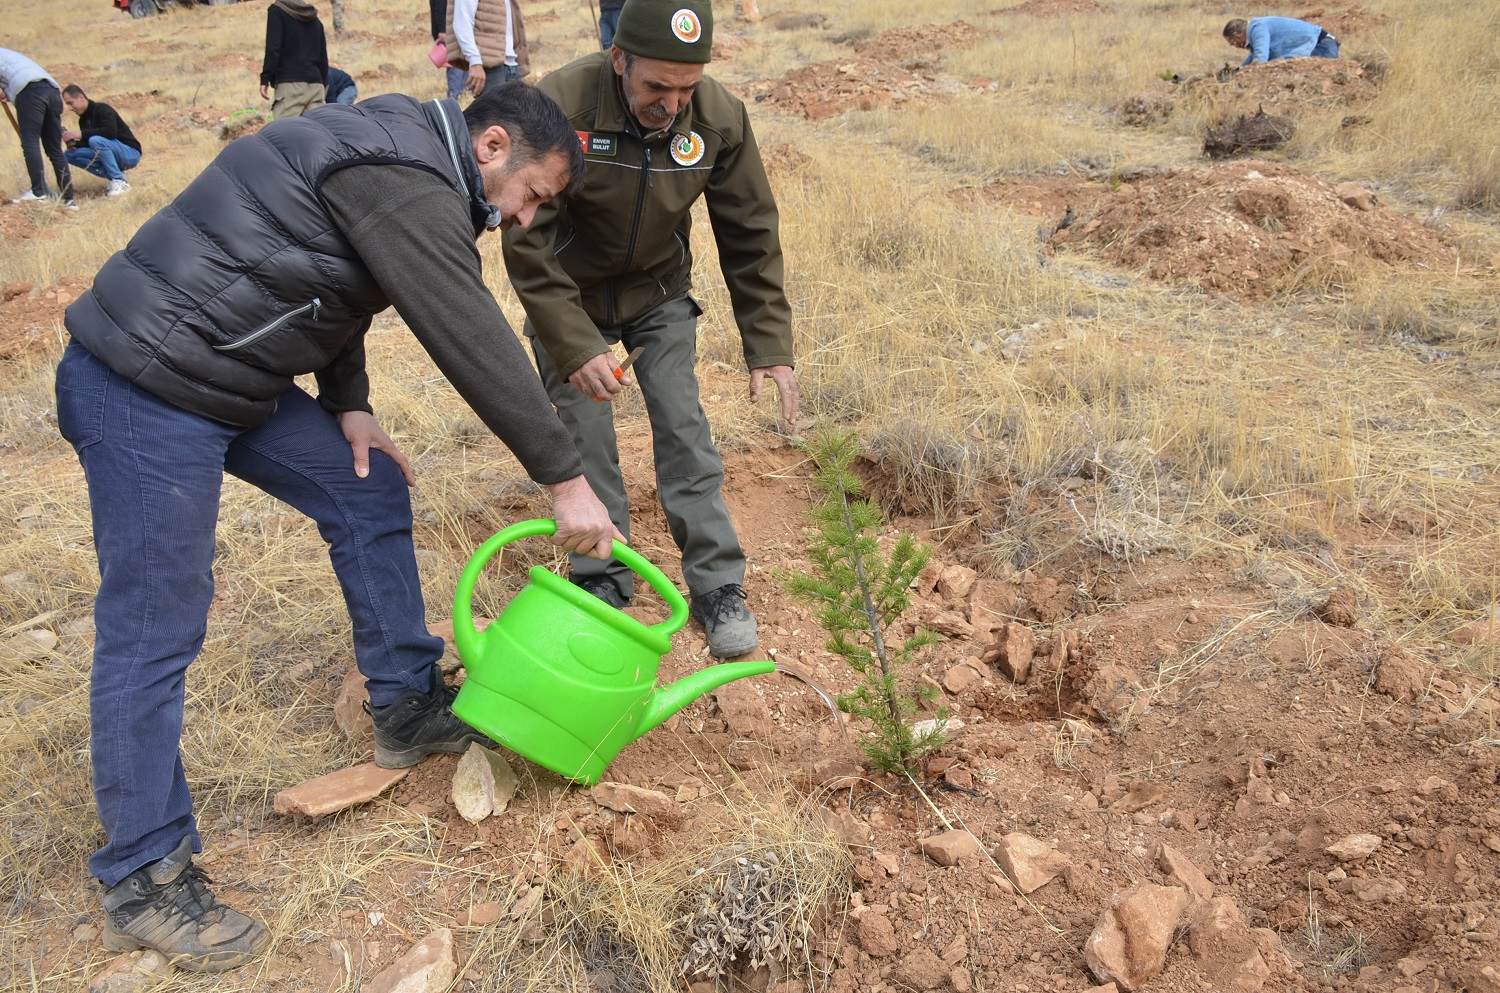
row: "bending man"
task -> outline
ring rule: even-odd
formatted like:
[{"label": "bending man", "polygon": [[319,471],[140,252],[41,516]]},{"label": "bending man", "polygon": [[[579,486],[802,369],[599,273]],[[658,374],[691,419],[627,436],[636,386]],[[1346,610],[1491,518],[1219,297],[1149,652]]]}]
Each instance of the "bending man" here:
[{"label": "bending man", "polygon": [[[498,88],[461,113],[456,103],[389,95],[278,120],[226,147],[197,179],[142,227],[65,313],[71,338],[57,372],[58,421],[86,471],[100,574],[91,698],[91,743],[96,805],[107,840],[88,865],[104,885],[105,943],[109,949],[158,948],[182,968],[209,972],[234,968],[260,953],[269,939],[263,925],[217,902],[190,861],[201,845],[179,749],[186,669],[202,648],[213,590],[212,566],[222,476],[230,472],[315,519],[350,612],[356,661],[370,695],[377,765],[395,769],[484,739],[450,713],[455,691],[441,677],[442,640],[428,634],[413,545],[409,463],[373,417],[363,341],[374,314],[392,304],[455,388],[552,496],[559,545],[581,554],[607,554],[616,531],[582,475],[582,464],[483,278],[476,239],[487,230],[528,225],[540,203],[563,193],[582,177],[577,138],[556,105],[538,90],[517,84]],[[293,376],[315,374],[317,398],[294,385]]]}]

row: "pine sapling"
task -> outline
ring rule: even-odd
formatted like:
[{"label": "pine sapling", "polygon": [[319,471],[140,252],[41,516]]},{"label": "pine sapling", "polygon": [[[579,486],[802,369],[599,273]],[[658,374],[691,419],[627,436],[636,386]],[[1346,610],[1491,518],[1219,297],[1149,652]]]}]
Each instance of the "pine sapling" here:
[{"label": "pine sapling", "polygon": [[[861,482],[850,469],[862,450],[854,433],[825,435],[809,443],[805,449],[818,466],[813,479],[823,498],[806,513],[815,530],[809,552],[814,571],[782,576],[790,595],[816,606],[818,621],[829,634],[827,647],[864,677],[856,690],[838,696],[839,709],[870,722],[875,734],[862,745],[875,771],[912,771],[945,741],[946,710],[939,710],[934,729],[917,734],[912,724],[917,698],[899,687],[898,676],[918,648],[936,641],[937,635],[921,629],[898,646],[890,644],[890,627],[910,605],[910,587],[931,556],[908,534],[901,534],[889,552],[883,554],[875,537],[884,520],[874,502],[861,498]],[[923,687],[916,696],[929,699],[935,690]]]}]

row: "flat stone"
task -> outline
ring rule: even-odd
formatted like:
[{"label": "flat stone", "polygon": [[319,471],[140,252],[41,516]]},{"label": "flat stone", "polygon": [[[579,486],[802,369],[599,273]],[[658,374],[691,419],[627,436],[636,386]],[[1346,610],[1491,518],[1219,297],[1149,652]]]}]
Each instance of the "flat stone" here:
[{"label": "flat stone", "polygon": [[895,953],[899,948],[893,926],[885,913],[864,913],[859,919],[856,926],[856,938],[861,949],[873,957],[884,957]]},{"label": "flat stone", "polygon": [[1055,878],[1070,865],[1070,861],[1049,844],[1022,833],[1010,833],[1001,838],[995,849],[996,860],[1012,882],[1022,893],[1030,894]]},{"label": "flat stone", "polygon": [[893,972],[893,977],[901,984],[910,989],[924,991],[936,989],[947,981],[951,967],[929,948],[922,946],[915,949],[904,957]]},{"label": "flat stone", "polygon": [[335,723],[350,740],[373,735],[373,728],[369,717],[363,709],[369,698],[365,678],[356,666],[351,666],[343,678],[336,696],[333,709]]},{"label": "flat stone", "polygon": [[1463,624],[1450,633],[1450,640],[1459,645],[1489,645],[1500,641],[1500,605],[1492,605],[1481,617]]},{"label": "flat stone", "polygon": [[1271,971],[1258,947],[1254,936],[1234,901],[1225,896],[1208,901],[1196,917],[1188,931],[1188,943],[1202,974],[1221,993],[1259,993]]},{"label": "flat stone", "polygon": [[503,916],[503,907],[496,901],[486,901],[470,908],[467,918],[468,925],[472,927],[485,926],[497,922]]},{"label": "flat stone", "polygon": [[940,957],[946,964],[953,966],[964,960],[968,954],[967,940],[963,933],[959,933],[941,952]]},{"label": "flat stone", "polygon": [[955,564],[943,568],[937,578],[936,587],[939,594],[950,600],[959,600],[967,597],[977,575],[974,569]]},{"label": "flat stone", "polygon": [[371,762],[341,770],[310,780],[277,793],[273,802],[273,809],[277,814],[319,817],[371,800],[405,778],[409,769],[383,770]]},{"label": "flat stone", "polygon": [[952,667],[943,675],[942,686],[945,691],[951,694],[959,694],[970,688],[980,681],[981,676],[976,670],[966,664],[960,664]]},{"label": "flat stone", "polygon": [[963,858],[977,853],[980,849],[979,841],[969,832],[964,830],[951,830],[941,834],[919,840],[919,845],[924,854],[938,864],[947,867],[957,865]]},{"label": "flat stone", "polygon": [[122,954],[111,960],[104,970],[90,982],[87,988],[88,993],[143,993],[160,985],[174,974],[174,969],[163,954],[155,950],[145,950]]},{"label": "flat stone", "polygon": [[1087,940],[1084,948],[1085,962],[1092,974],[1102,983],[1113,982],[1123,991],[1138,990],[1161,972],[1177,926],[1189,904],[1190,895],[1185,888],[1144,883],[1116,895]]},{"label": "flat stone", "polygon": [[1370,903],[1396,903],[1405,898],[1407,891],[1405,885],[1396,880],[1380,878],[1349,878],[1340,885],[1340,889],[1345,889],[1361,902]]},{"label": "flat stone", "polygon": [[664,793],[617,782],[601,782],[591,790],[591,797],[602,806],[623,813],[634,813],[656,818],[675,817],[680,811],[674,799]]},{"label": "flat stone", "polygon": [[971,639],[974,634],[974,629],[968,619],[956,611],[944,610],[934,610],[922,617],[922,626],[956,639]]},{"label": "flat stone", "polygon": [[1213,898],[1214,890],[1213,885],[1188,857],[1168,845],[1163,844],[1159,855],[1158,862],[1162,870],[1173,880],[1187,889],[1195,897],[1202,900],[1209,900]]},{"label": "flat stone", "polygon": [[1357,861],[1371,855],[1380,845],[1382,840],[1377,834],[1355,834],[1348,835],[1323,850],[1343,862]]},{"label": "flat stone", "polygon": [[516,773],[499,753],[472,742],[458,762],[452,781],[451,797],[460,815],[471,824],[476,824],[493,814],[504,812],[518,789],[519,783]]},{"label": "flat stone", "polygon": [[435,931],[425,937],[362,988],[360,993],[446,993],[457,973],[451,930],[444,928]]},{"label": "flat stone", "polygon": [[720,712],[732,733],[737,737],[769,742],[775,740],[777,731],[771,719],[769,706],[758,685],[752,680],[740,679],[729,682],[712,692]]}]

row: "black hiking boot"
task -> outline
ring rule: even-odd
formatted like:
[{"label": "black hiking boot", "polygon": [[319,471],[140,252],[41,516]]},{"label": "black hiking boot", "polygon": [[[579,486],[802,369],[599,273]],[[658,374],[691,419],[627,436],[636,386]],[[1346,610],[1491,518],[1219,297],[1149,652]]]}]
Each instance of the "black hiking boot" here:
[{"label": "black hiking boot", "polygon": [[746,605],[744,590],[738,584],[728,584],[706,594],[692,597],[689,616],[703,626],[710,653],[717,658],[729,658],[753,652],[759,644],[756,621]]},{"label": "black hiking boot", "polygon": [[205,884],[213,880],[192,863],[191,839],[185,837],[169,856],[136,870],[102,894],[106,921],[102,942],[109,951],[127,952],[146,947],[163,953],[176,968],[198,972],[221,972],[236,968],[262,954],[271,937],[262,924],[218,902]]},{"label": "black hiking boot", "polygon": [[439,665],[431,668],[431,685],[426,693],[409,691],[387,705],[372,708],[366,704],[374,725],[376,766],[388,769],[408,768],[434,752],[462,753],[473,742],[487,748],[494,746],[492,741],[454,715],[450,709],[459,689],[445,684]]},{"label": "black hiking boot", "polygon": [[602,601],[618,609],[624,609],[630,605],[630,598],[625,596],[613,580],[603,575],[574,578],[570,578],[571,582]]}]

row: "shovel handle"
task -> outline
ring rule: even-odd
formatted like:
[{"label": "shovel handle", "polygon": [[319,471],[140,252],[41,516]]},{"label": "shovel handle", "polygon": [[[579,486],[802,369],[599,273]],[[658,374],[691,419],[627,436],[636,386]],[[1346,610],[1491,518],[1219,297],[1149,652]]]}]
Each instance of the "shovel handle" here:
[{"label": "shovel handle", "polygon": [[[472,621],[472,590],[485,564],[506,545],[520,538],[555,535],[557,526],[554,519],[532,519],[511,525],[484,542],[470,558],[459,578],[454,610],[455,640],[461,657],[465,657],[465,641],[475,641],[478,636]],[[689,608],[685,599],[668,578],[653,564],[620,540],[613,540],[612,556],[645,579],[667,604],[671,612],[667,619],[648,628],[669,638],[683,628],[688,620]]]}]

